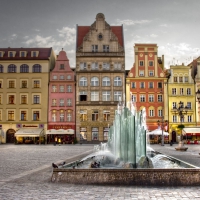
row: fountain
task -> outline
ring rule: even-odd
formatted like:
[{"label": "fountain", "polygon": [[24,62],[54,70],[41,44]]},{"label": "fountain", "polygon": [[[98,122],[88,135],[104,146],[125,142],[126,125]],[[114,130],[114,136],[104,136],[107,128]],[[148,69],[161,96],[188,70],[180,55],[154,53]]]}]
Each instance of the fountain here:
[{"label": "fountain", "polygon": [[[168,156],[158,154],[146,145],[146,113],[145,108],[141,111],[137,111],[134,101],[127,103],[127,108],[120,100],[115,115],[115,119],[112,126],[110,128],[108,141],[109,142],[94,146],[95,152],[80,160],[71,163],[67,163],[60,168],[54,168],[51,180],[54,182],[62,182],[84,184],[110,184],[155,185],[200,185],[200,169],[189,164]],[[192,179],[193,176],[197,178]]]}]

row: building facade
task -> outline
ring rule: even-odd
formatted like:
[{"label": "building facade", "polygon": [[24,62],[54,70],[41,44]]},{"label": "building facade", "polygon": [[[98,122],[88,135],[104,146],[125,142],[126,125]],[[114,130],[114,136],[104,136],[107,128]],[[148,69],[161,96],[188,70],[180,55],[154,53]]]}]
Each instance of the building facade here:
[{"label": "building facade", "polygon": [[[188,128],[189,127],[196,127],[197,125],[196,113],[197,113],[196,107],[196,103],[195,86],[194,81],[191,75],[191,68],[190,66],[186,66],[184,64],[180,65],[170,66],[170,74],[168,82],[168,97],[169,103],[168,107],[169,119],[169,126],[170,140],[173,140],[173,142],[178,142],[180,139],[182,132],[178,127],[181,124]],[[177,111],[177,108],[180,108],[183,112],[183,116],[181,119],[181,117]],[[181,104],[181,109],[180,107]]]},{"label": "building facade", "polygon": [[109,128],[112,124],[117,106],[119,100],[125,101],[125,53],[124,49],[123,26],[111,26],[106,22],[103,13],[96,14],[96,21],[90,26],[77,26],[76,62],[76,79],[77,83],[76,86],[76,131],[78,140],[89,142],[107,141],[108,133]]},{"label": "building facade", "polygon": [[[55,64],[55,56],[52,48],[0,48],[0,117],[1,137],[0,139],[2,143],[25,143],[23,142],[31,143],[44,142],[44,138],[40,138],[40,133],[47,131],[48,95],[49,72]],[[43,141],[38,141],[42,139]]]},{"label": "building facade", "polygon": [[[161,126],[161,125],[158,121],[162,122],[164,120],[165,122],[168,118],[168,112],[164,112],[167,111],[167,100],[164,96],[166,97],[167,93],[166,87],[167,83],[167,78],[165,78],[164,67],[164,56],[158,58],[158,48],[156,44],[135,44],[134,49],[134,53],[135,61],[134,65],[130,70],[126,79],[126,96],[127,102],[131,101],[135,102],[137,109],[142,110],[145,106],[147,117],[147,127],[150,132],[156,129]],[[167,124],[162,124],[162,126],[167,129]]]},{"label": "building facade", "polygon": [[69,61],[67,57],[66,52],[62,50],[59,52],[54,69],[50,72],[49,93],[48,124],[47,139],[47,143],[51,143],[56,141],[63,143],[73,143],[75,136],[75,72],[70,68]]}]

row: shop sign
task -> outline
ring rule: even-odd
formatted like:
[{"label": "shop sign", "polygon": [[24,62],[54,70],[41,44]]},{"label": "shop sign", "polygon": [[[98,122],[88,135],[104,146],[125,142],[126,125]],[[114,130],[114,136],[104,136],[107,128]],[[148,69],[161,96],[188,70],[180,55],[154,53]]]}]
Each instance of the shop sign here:
[{"label": "shop sign", "polygon": [[48,129],[75,129],[75,126],[73,125],[48,125]]},{"label": "shop sign", "polygon": [[87,129],[85,128],[80,128],[80,132],[87,132]]},{"label": "shop sign", "polygon": [[22,128],[38,128],[38,124],[22,124]]}]

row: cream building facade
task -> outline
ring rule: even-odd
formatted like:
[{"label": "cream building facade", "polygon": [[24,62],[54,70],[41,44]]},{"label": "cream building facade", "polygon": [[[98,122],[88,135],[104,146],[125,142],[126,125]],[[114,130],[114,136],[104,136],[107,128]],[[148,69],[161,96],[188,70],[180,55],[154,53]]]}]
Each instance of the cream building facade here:
[{"label": "cream building facade", "polygon": [[91,142],[93,143],[101,141],[107,141],[108,133],[109,128],[112,124],[117,106],[119,100],[125,101],[125,55],[123,33],[123,26],[111,26],[106,22],[103,14],[99,13],[96,17],[96,21],[90,26],[77,26],[76,64],[76,131],[77,139],[83,142]]},{"label": "cream building facade", "polygon": [[[25,142],[24,139],[23,134],[27,135],[28,141],[35,143],[34,139],[30,139],[35,137],[39,138],[40,131],[44,132],[47,130],[48,108],[48,94],[49,72],[54,66],[55,62],[55,56],[52,48],[0,48],[0,119],[1,137],[0,139],[1,143],[12,143],[16,142],[21,143]],[[19,136],[15,136],[20,132],[21,132]],[[32,134],[33,137],[28,137]]]}]

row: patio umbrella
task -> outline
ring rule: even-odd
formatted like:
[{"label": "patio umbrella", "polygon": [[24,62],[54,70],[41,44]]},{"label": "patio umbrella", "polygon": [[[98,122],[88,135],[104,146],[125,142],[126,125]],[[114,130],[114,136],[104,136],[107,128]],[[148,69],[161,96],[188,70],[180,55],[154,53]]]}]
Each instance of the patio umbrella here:
[{"label": "patio umbrella", "polygon": [[[147,133],[147,135],[162,135],[162,130],[160,129],[156,129],[152,131]],[[164,131],[163,132],[164,137],[165,136],[169,136],[169,133]]]}]

